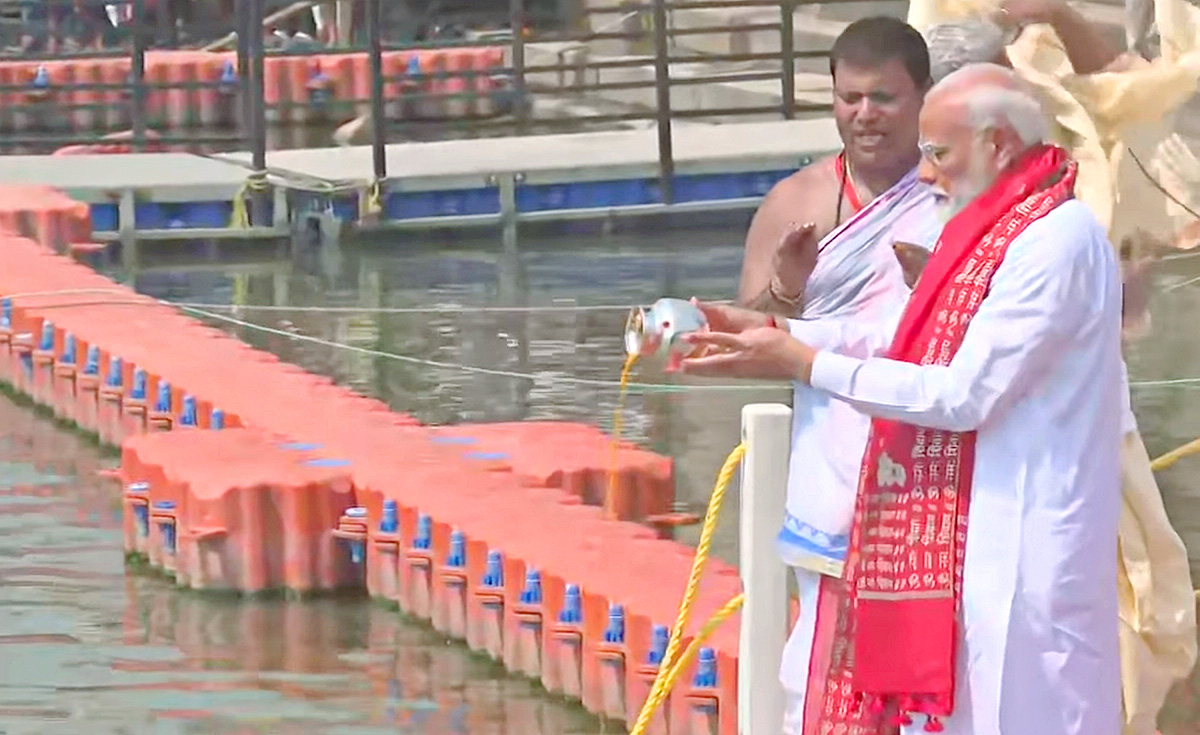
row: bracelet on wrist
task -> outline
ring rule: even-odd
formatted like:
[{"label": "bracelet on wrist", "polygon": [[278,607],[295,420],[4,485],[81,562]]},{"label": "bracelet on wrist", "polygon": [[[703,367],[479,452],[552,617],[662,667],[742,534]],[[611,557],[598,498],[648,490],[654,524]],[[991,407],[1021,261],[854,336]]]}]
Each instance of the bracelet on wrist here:
[{"label": "bracelet on wrist", "polygon": [[779,302],[798,309],[803,296],[803,290],[794,296],[790,296],[784,293],[782,285],[777,276],[773,276],[768,287],[768,291],[771,297]]}]

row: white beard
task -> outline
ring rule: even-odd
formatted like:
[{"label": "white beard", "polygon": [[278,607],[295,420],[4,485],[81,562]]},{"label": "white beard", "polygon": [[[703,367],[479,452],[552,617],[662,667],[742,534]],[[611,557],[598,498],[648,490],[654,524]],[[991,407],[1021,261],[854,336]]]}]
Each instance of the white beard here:
[{"label": "white beard", "polygon": [[959,186],[963,190],[958,194],[953,196],[939,190],[934,191],[936,211],[943,225],[967,207],[970,203],[988,189],[996,179],[996,173],[990,170],[981,150],[975,150],[973,160],[975,164],[965,177],[966,181]]}]

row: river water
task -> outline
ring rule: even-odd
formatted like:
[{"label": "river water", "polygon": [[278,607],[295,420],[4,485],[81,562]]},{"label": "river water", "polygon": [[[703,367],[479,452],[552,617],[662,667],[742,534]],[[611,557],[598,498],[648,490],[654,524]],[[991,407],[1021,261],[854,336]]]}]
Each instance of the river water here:
[{"label": "river water", "polygon": [[[84,726],[104,733],[383,732],[549,735],[604,732],[606,726],[435,636],[426,628],[365,600],[237,602],[179,592],[160,579],[125,572],[121,553],[118,489],[94,474],[112,461],[70,433],[0,398],[0,718],[2,733],[76,733]],[[288,257],[239,245],[238,255],[211,262],[183,247],[147,251],[137,272],[112,274],[161,299],[239,306],[232,314],[243,326],[220,322],[246,340],[436,424],[555,418],[610,426],[621,359],[620,333],[628,306],[666,295],[729,298],[737,280],[746,215],[726,215],[706,221],[644,221],[601,230],[579,226],[523,232],[516,250],[501,249],[497,232],[387,236],[322,251],[302,248]],[[738,441],[739,408],[749,402],[789,400],[786,389],[692,381],[681,386],[646,364],[625,410],[626,437],[675,458],[679,505],[701,512],[724,455]],[[1165,261],[1157,272],[1151,331],[1129,351],[1135,409],[1152,455],[1200,435],[1200,384],[1145,384],[1200,376],[1194,321],[1200,308],[1200,256]],[[1191,549],[1194,569],[1200,569],[1199,457],[1159,475],[1168,512]],[[1179,686],[1162,717],[1163,735],[1193,735],[1200,727],[1200,677]],[[736,560],[736,504],[731,504],[718,530],[715,553]],[[694,542],[695,527],[681,530],[680,540]],[[317,338],[329,344],[297,340],[294,333]]]},{"label": "river water", "polygon": [[[622,356],[620,334],[629,304],[646,304],[663,295],[731,298],[740,264],[746,215],[723,215],[707,221],[641,221],[603,228],[573,226],[522,232],[516,251],[504,251],[495,232],[379,236],[332,251],[302,251],[287,259],[242,257],[241,266],[180,265],[179,255],[160,255],[137,274],[116,274],[133,281],[139,290],[167,299],[241,305],[233,314],[243,326],[216,321],[253,343],[435,424],[555,418],[610,426]],[[679,506],[702,512],[723,457],[738,441],[740,406],[750,402],[789,400],[788,392],[776,386],[727,386],[692,380],[681,387],[652,365],[644,365],[635,379],[652,386],[630,394],[625,413],[625,437],[675,458]],[[1200,356],[1194,326],[1200,299],[1200,257],[1169,257],[1157,270],[1151,332],[1131,347],[1129,357],[1135,409],[1152,456],[1200,435],[1200,382],[1163,386],[1152,381],[1200,377]],[[1197,457],[1159,475],[1169,514],[1191,550],[1194,570],[1200,570],[1200,461]],[[1200,725],[1199,680],[1181,687],[1163,716],[1164,734],[1193,734]],[[714,552],[729,561],[736,560],[736,507],[728,508],[719,526]],[[697,527],[681,529],[679,540],[694,543]],[[288,337],[293,332],[321,339],[325,345]]]},{"label": "river water", "polygon": [[581,709],[553,699],[530,682],[505,676],[503,670],[392,610],[364,600],[282,601],[235,601],[181,592],[161,578],[127,572],[122,551],[119,487],[95,473],[116,461],[71,433],[0,394],[0,733],[7,735],[174,735],[275,733],[291,735],[371,735],[386,733],[489,735],[596,735],[606,728]]}]

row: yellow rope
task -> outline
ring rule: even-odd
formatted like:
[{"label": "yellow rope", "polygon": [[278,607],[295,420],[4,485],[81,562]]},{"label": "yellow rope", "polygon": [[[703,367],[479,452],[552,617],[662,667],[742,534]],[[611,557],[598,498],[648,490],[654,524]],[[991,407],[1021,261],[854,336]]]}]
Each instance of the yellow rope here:
[{"label": "yellow rope", "polygon": [[1168,468],[1180,460],[1186,457],[1200,452],[1200,439],[1196,439],[1164,454],[1151,462],[1151,467],[1152,471],[1157,471]]},{"label": "yellow rope", "polygon": [[697,595],[702,571],[707,561],[721,506],[726,492],[745,453],[745,443],[739,443],[728,456],[718,476],[708,507],[687,585],[677,618],[673,627],[666,651],[655,678],[653,686],[629,735],[644,735],[652,717],[670,691],[671,687],[686,668],[702,641],[722,622],[741,606],[745,594],[740,594],[728,603],[707,622],[682,656],[676,658],[691,609]]},{"label": "yellow rope", "polygon": [[382,181],[377,179],[368,187],[363,205],[363,211],[364,215],[371,215],[383,212],[382,187]]},{"label": "yellow rope", "polygon": [[246,229],[251,225],[247,205],[247,198],[253,192],[260,192],[270,190],[266,179],[267,171],[255,171],[248,176],[234,195],[230,221],[230,227],[236,229]]}]

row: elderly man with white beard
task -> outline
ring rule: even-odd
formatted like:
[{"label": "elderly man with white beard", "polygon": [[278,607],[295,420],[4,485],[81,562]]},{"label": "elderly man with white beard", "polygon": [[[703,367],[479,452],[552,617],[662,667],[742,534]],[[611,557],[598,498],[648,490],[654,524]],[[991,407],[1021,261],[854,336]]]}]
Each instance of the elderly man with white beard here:
[{"label": "elderly man with white beard", "polygon": [[700,350],[680,365],[693,374],[793,380],[814,387],[872,417],[841,594],[819,614],[802,732],[874,735],[901,730],[980,735],[1115,735],[1120,731],[1121,705],[1117,633],[1116,549],[1123,377],[1120,349],[1120,280],[1114,252],[1093,214],[1071,196],[1076,167],[1062,149],[1043,143],[1047,127],[1039,106],[1004,67],[982,64],[962,68],[932,88],[920,117],[921,179],[933,188],[948,221],[905,309],[888,328],[862,323],[778,319],[729,307],[704,304],[711,330],[688,337]]}]

